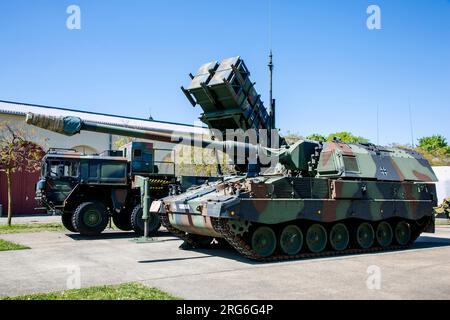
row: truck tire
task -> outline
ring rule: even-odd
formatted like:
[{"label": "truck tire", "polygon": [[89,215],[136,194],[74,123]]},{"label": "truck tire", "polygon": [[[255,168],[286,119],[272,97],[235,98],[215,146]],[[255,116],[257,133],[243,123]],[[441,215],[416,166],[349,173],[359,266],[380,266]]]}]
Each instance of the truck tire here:
[{"label": "truck tire", "polygon": [[61,216],[62,223],[65,228],[69,231],[73,232],[77,232],[77,231],[72,222],[72,218],[73,214],[72,212],[64,211]]},{"label": "truck tire", "polygon": [[86,202],[79,205],[76,209],[72,217],[72,221],[73,225],[81,235],[85,235],[90,236],[98,235],[102,233],[106,227],[109,221],[109,217],[108,212],[105,206],[100,202]]},{"label": "truck tire", "polygon": [[[142,218],[143,212],[142,206],[141,205],[137,205],[133,210],[131,216],[131,224],[133,229],[137,235],[142,236],[144,235],[144,222]],[[153,213],[150,213],[149,230],[149,235],[155,235],[158,231],[161,226],[161,223],[158,215]]]},{"label": "truck tire", "polygon": [[133,230],[133,228],[131,224],[130,212],[126,210],[125,210],[118,213],[116,212],[113,213],[112,218],[114,225],[118,228],[123,231],[129,231]]}]

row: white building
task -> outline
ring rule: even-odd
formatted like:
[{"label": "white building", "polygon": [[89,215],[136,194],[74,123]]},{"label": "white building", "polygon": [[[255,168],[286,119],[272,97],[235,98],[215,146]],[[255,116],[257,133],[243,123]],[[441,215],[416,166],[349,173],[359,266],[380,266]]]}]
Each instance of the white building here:
[{"label": "white building", "polygon": [[445,198],[446,198],[450,197],[450,166],[442,166],[440,167],[433,167],[433,169],[435,173],[439,180],[437,184],[437,191],[439,204],[441,204]]},{"label": "white building", "polygon": [[[113,149],[113,144],[117,137],[102,133],[86,132],[70,137],[38,128],[29,126],[25,124],[25,115],[29,112],[53,116],[73,116],[97,123],[102,124],[129,126],[152,130],[158,129],[169,130],[180,132],[187,132],[204,133],[208,131],[203,128],[181,124],[166,122],[111,115],[60,108],[3,101],[0,100],[0,122],[4,121],[26,130],[33,141],[39,143],[46,148],[52,147],[73,149],[88,154],[95,154],[107,150]],[[154,142],[156,148],[173,148],[173,144]]]},{"label": "white building", "polygon": [[[91,132],[85,132],[69,137],[25,124],[25,117],[28,112],[53,116],[73,116],[97,123],[102,124],[129,126],[152,130],[159,129],[181,132],[194,132],[200,134],[208,132],[208,129],[180,124],[104,114],[44,106],[4,101],[0,101],[0,124],[7,123],[14,129],[22,130],[28,140],[38,143],[46,149],[55,148],[73,149],[86,154],[97,154],[106,150],[117,149],[124,141],[118,137],[107,134]],[[35,202],[34,197],[34,186],[38,179],[39,173],[18,172],[14,174],[13,199],[14,210],[16,214],[27,214],[34,213]],[[174,144],[155,141],[150,141],[154,143],[155,153],[155,163],[159,168],[159,173],[195,175],[193,167],[176,165],[173,162],[173,153]],[[7,195],[6,174],[0,171],[0,203],[3,207],[3,215],[6,211]]]}]

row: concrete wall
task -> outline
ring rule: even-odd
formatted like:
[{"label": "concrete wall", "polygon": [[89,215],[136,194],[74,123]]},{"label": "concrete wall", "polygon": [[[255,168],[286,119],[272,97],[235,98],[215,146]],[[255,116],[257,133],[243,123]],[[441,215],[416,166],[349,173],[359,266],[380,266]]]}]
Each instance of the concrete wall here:
[{"label": "concrete wall", "polygon": [[441,167],[433,167],[433,169],[439,180],[439,181],[436,186],[437,186],[438,199],[439,203],[443,203],[441,202],[446,198],[450,197],[450,167],[448,166],[443,166]]}]

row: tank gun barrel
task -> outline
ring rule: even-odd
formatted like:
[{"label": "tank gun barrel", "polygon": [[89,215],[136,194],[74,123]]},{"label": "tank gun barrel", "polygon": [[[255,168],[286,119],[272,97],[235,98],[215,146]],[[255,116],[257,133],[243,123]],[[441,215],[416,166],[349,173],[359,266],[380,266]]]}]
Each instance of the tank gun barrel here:
[{"label": "tank gun barrel", "polygon": [[172,143],[176,144],[185,141],[189,141],[195,145],[204,148],[215,148],[227,150],[233,148],[248,151],[257,152],[262,148],[258,145],[253,145],[235,141],[225,141],[210,139],[205,139],[198,134],[182,132],[178,132],[174,130],[163,129],[145,130],[129,126],[125,126],[101,124],[94,122],[84,120],[80,118],[71,116],[61,117],[50,116],[38,114],[28,113],[25,120],[27,124],[51,131],[69,136],[76,135],[83,131],[111,134],[141,139]]}]

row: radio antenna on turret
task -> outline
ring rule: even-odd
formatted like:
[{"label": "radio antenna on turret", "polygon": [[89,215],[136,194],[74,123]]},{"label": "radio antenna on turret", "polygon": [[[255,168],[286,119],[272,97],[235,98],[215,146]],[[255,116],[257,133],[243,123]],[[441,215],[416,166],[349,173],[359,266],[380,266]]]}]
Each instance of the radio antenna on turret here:
[{"label": "radio antenna on turret", "polygon": [[415,148],[414,135],[413,118],[412,114],[411,103],[409,103],[409,114],[410,126],[411,140],[411,144],[412,148]]},{"label": "radio antenna on turret", "polygon": [[269,0],[269,46],[270,50],[269,55],[269,65],[268,63],[269,71],[269,94],[270,116],[270,129],[276,129],[275,104],[275,99],[273,99],[273,69],[274,65],[273,64],[272,41],[272,0]]},{"label": "radio antenna on turret", "polygon": [[379,106],[377,103],[377,145],[380,145],[380,113]]},{"label": "radio antenna on turret", "polygon": [[270,50],[268,68],[269,66],[269,92],[270,110],[270,114],[271,126],[270,124],[271,129],[276,129],[275,114],[275,99],[273,99],[273,59],[272,50]]}]

